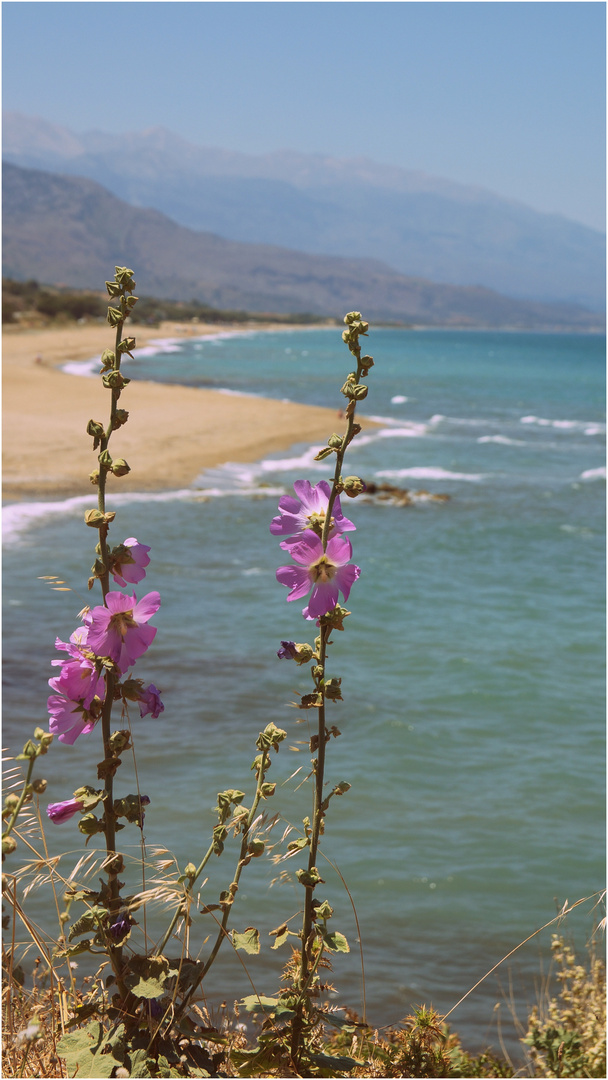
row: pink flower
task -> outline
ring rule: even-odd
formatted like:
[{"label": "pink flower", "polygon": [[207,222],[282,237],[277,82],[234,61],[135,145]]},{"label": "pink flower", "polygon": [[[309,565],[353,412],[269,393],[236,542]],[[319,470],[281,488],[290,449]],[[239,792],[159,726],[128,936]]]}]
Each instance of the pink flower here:
[{"label": "pink flower", "polygon": [[[270,530],[273,535],[288,536],[309,531],[315,526],[323,528],[331,492],[330,486],[327,481],[321,481],[314,487],[306,480],[297,480],[293,485],[298,499],[283,495],[278,504],[280,515],[274,518],[270,525]],[[332,522],[330,536],[337,532],[352,531],[356,526],[342,514],[339,496],[335,498],[332,510]]]},{"label": "pink flower", "polygon": [[68,820],[77,813],[83,811],[83,805],[79,800],[73,799],[52,804],[47,807],[47,815],[53,823],[60,824]]},{"label": "pink flower", "polygon": [[79,703],[88,708],[96,695],[103,699],[105,695],[103,677],[99,675],[92,660],[82,657],[80,659],[61,661],[52,661],[52,664],[61,664],[61,674],[48,680],[52,689],[72,700]]},{"label": "pink flower", "polygon": [[98,606],[92,609],[87,618],[89,625],[87,646],[100,656],[106,656],[113,660],[123,673],[145,652],[153,640],[157,632],[156,628],[145,625],[160,606],[161,600],[158,592],[150,592],[138,602],[135,593],[131,596],[116,592],[108,592],[105,598],[105,606]]},{"label": "pink flower", "polygon": [[153,719],[159,718],[160,713],[164,711],[164,706],[160,698],[160,693],[153,683],[142,689],[139,695],[139,701],[140,715],[142,718],[150,713]]},{"label": "pink flower", "polygon": [[347,601],[353,582],[360,576],[360,568],[348,561],[352,555],[352,547],[349,540],[338,535],[331,536],[324,553],[321,539],[313,532],[307,529],[298,543],[283,542],[282,546],[300,566],[283,566],[276,570],[277,580],[292,590],[286,600],[294,601],[307,595],[312,587],[312,592],[308,605],[302,612],[306,618],[317,618],[332,610],[337,604],[340,591]]},{"label": "pink flower", "polygon": [[132,537],[124,540],[122,547],[129,550],[124,554],[113,559],[111,571],[114,579],[117,584],[124,587],[128,583],[135,584],[140,582],[145,576],[145,569],[149,564],[150,560],[147,553],[151,550],[149,546],[139,543],[136,538]]},{"label": "pink flower", "polygon": [[[51,695],[46,702],[50,718],[49,723],[50,732],[58,735],[59,741],[72,745],[81,734],[92,731],[101,713],[101,706],[104,700],[96,695],[86,708],[82,702],[59,696]],[[103,678],[99,682],[105,687]]]}]

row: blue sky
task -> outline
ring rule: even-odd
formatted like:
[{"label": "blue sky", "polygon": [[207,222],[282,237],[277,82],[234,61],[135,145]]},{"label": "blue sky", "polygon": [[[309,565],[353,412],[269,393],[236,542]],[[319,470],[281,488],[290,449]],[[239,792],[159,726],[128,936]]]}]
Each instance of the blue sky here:
[{"label": "blue sky", "polygon": [[163,125],[196,143],[255,153],[287,148],[342,157],[361,156],[479,186],[598,228],[605,227],[605,6],[603,2],[275,2],[32,2],[3,3],[4,107],[40,117],[77,131],[92,129],[119,132]]}]

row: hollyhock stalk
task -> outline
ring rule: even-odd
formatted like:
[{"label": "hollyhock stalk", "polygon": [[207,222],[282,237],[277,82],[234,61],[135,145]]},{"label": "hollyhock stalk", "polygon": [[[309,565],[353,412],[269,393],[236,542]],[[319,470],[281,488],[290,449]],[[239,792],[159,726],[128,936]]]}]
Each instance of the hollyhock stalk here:
[{"label": "hollyhock stalk", "polygon": [[[336,454],[334,476],[322,526],[321,537],[323,551],[327,552],[332,526],[333,508],[341,492],[347,490],[342,480],[342,470],[345,453],[351,441],[361,429],[355,421],[356,403],[367,395],[367,388],[359,383],[373,364],[372,358],[367,356],[362,359],[358,336],[367,332],[368,324],[361,321],[360,313],[354,312],[344,317],[347,328],[343,334],[343,339],[357,362],[357,368],[347,380],[341,392],[350,400],[346,410],[347,428],[341,439],[332,436],[326,449],[319,454],[321,460],[328,455],[330,445]],[[302,1049],[304,1000],[321,954],[314,962],[309,953],[309,945],[314,923],[314,890],[308,886],[305,891],[299,986],[300,1000],[292,1023],[291,1050],[293,1061],[298,1064]],[[316,763],[308,865],[308,873],[317,867],[318,848],[323,826],[326,743],[325,693],[318,710],[317,756]],[[317,665],[321,673],[316,683],[318,687],[325,678],[326,654],[332,627],[326,624],[320,617],[320,636]]]},{"label": "hollyhock stalk", "polygon": [[[124,423],[124,418],[119,417],[118,402],[124,382],[120,374],[121,353],[127,350],[123,341],[124,323],[136,299],[131,295],[135,285],[131,271],[116,267],[115,283],[109,283],[108,292],[111,297],[119,298],[120,308],[110,307],[108,311],[108,322],[115,327],[115,346],[111,366],[102,358],[105,367],[110,369],[103,382],[111,391],[111,405],[108,426],[99,436],[98,512],[106,516],[105,500],[107,476],[112,470],[112,462],[108,450],[108,444],[113,430]],[[110,915],[116,920],[121,904],[119,892],[118,871],[121,862],[116,857],[116,836],[113,791],[113,768],[107,768],[104,780],[105,796],[104,811],[106,848],[107,854],[106,869],[110,891]],[[106,693],[101,716],[101,723],[105,762],[113,757],[110,743],[112,711],[116,678],[112,670],[106,669]],[[101,565],[98,573],[104,604],[110,588],[110,554],[107,539],[109,525],[105,520],[99,528],[99,543],[97,549]],[[119,985],[121,985],[121,950],[119,943],[108,950]],[[129,341],[130,349],[136,343]]]}]

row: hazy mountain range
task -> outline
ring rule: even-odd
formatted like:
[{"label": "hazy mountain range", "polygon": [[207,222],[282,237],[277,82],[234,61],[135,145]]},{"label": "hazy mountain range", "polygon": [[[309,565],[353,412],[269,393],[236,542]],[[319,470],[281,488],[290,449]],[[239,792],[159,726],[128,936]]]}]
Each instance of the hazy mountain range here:
[{"label": "hazy mountain range", "polygon": [[398,320],[439,325],[600,330],[603,318],[576,306],[540,304],[504,297],[487,289],[437,284],[400,274],[379,261],[314,255],[268,245],[240,243],[180,226],[158,211],[133,208],[91,180],[25,169],[5,163],[3,167],[4,229],[3,275],[20,280],[35,278],[42,282],[100,289],[116,263],[135,268],[139,294],[184,300],[198,299],[216,307],[271,312],[306,312],[336,316],[357,307],[376,320]]},{"label": "hazy mountain range", "polygon": [[403,275],[451,285],[482,286],[520,299],[577,304],[600,312],[605,306],[605,238],[601,233],[557,215],[544,214],[484,190],[361,159],[346,160],[291,151],[254,155],[198,146],[162,128],[116,136],[100,132],[75,133],[37,118],[7,112],[4,116],[4,159],[20,166],[91,178],[132,205],[160,210],[182,226],[216,234],[228,240],[296,249],[309,254],[378,260]]}]

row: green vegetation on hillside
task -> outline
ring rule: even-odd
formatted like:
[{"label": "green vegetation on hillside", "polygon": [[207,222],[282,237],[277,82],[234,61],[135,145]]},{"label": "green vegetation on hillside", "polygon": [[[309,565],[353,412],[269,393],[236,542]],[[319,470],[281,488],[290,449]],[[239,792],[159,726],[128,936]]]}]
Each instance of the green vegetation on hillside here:
[{"label": "green vegetation on hillside", "polygon": [[[9,278],[3,278],[2,283],[2,324],[16,324],[22,322],[93,320],[105,323],[107,300],[104,293],[58,286],[41,285],[33,279],[20,283]],[[310,324],[322,322],[334,325],[335,320],[308,312],[283,314],[218,309],[196,300],[188,302],[142,297],[129,319],[133,324],[157,325],[164,321],[198,321],[211,323],[265,322],[270,320],[287,324]]]}]

